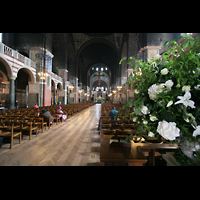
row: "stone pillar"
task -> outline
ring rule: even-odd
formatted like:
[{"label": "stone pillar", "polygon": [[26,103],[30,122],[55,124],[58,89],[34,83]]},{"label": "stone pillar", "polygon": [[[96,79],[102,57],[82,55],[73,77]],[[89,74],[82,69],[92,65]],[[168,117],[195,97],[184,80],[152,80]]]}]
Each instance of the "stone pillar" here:
[{"label": "stone pillar", "polygon": [[10,89],[9,93],[10,99],[9,107],[10,109],[14,109],[15,105],[15,79],[11,78],[10,81]]},{"label": "stone pillar", "polygon": [[54,100],[54,105],[56,105],[56,83],[54,89],[53,102]]},{"label": "stone pillar", "polygon": [[75,88],[74,99],[74,103],[78,103],[78,78],[75,78]]}]

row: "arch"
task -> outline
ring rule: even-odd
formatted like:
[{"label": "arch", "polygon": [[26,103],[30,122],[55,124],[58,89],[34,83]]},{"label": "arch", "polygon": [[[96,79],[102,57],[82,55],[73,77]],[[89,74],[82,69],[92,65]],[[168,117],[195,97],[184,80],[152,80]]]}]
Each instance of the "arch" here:
[{"label": "arch", "polygon": [[116,47],[113,43],[108,40],[101,38],[94,38],[90,40],[89,40],[82,44],[78,51],[77,50],[76,58],[78,58],[82,50],[88,46],[94,43],[101,43],[105,44],[109,46],[114,50],[118,57],[119,55],[118,51]]},{"label": "arch", "polygon": [[63,84],[59,83],[57,85],[57,89],[61,91],[63,90],[62,85]]},{"label": "arch", "polygon": [[0,70],[0,74],[2,75],[3,81],[4,82],[8,82],[8,79],[6,75],[3,71]]},{"label": "arch", "polygon": [[19,69],[17,73],[21,70],[23,70],[29,75],[31,80],[30,81],[30,82],[35,83],[36,79],[35,81],[35,77],[32,71],[29,69],[25,67],[23,67]]},{"label": "arch", "polygon": [[[98,80],[97,80],[93,82],[91,86],[91,90],[93,90],[93,88],[96,82],[97,84]],[[106,84],[107,88],[109,88],[108,85],[108,83],[104,80],[100,80]]]},{"label": "arch", "polygon": [[[104,81],[107,85],[109,90],[110,86],[110,79],[108,75],[104,72],[100,72],[104,75],[104,77],[100,77],[101,81]],[[90,87],[92,90],[92,86],[97,80],[98,82],[97,78],[94,78],[94,76],[98,73],[96,72],[95,72],[91,75],[90,80]]]},{"label": "arch", "polygon": [[12,67],[11,66],[4,58],[0,56],[0,60],[4,65],[7,71],[7,75],[9,79],[14,79],[17,77],[14,77]]},{"label": "arch", "polygon": [[[95,63],[104,61],[108,62],[108,63],[103,62],[105,63],[103,64],[109,65],[107,64],[111,62],[113,66],[112,67],[110,66],[113,73],[115,70],[114,64],[115,66],[118,61],[119,63],[119,53],[117,48],[113,43],[108,40],[101,38],[94,38],[87,41],[81,45],[76,54],[75,61],[75,66],[76,75],[77,77],[81,75],[82,73],[82,77],[87,75],[88,68],[93,64],[95,64]],[[83,52],[84,53],[88,53],[86,52],[92,48],[96,49],[95,48],[95,46],[99,44],[100,46],[101,44],[101,48],[103,48],[107,50],[108,51],[112,52],[111,56],[110,54],[108,55],[104,53],[105,55],[101,52],[101,57],[92,59],[91,62],[95,62],[93,63],[84,63],[83,58],[82,59],[80,58]],[[87,81],[87,79],[85,79],[81,81],[84,82],[86,85],[85,81]],[[91,56],[91,52],[88,54],[86,55]],[[102,58],[104,56],[107,58]],[[97,55],[96,53],[95,55]],[[85,57],[84,58],[85,60]],[[95,59],[97,60],[94,60]]]},{"label": "arch", "polygon": [[[98,67],[102,67],[107,68],[107,72],[106,72],[110,79],[111,75],[111,71],[110,66],[109,68],[106,64],[100,63],[96,63],[92,65],[91,64],[91,68],[90,66],[87,72],[87,82],[88,84],[86,85],[89,85],[91,76],[96,72],[95,68]],[[94,67],[94,71],[95,72],[91,73],[93,67]]]}]

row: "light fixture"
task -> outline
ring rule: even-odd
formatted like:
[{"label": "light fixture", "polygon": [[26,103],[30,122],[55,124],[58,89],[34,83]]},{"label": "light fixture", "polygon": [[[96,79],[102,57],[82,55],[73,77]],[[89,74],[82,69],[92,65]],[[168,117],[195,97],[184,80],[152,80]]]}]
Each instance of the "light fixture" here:
[{"label": "light fixture", "polygon": [[45,79],[46,76],[48,76],[48,73],[39,72],[38,74],[40,77],[40,79]]},{"label": "light fixture", "polygon": [[116,92],[116,90],[111,91],[115,94]]},{"label": "light fixture", "polygon": [[117,88],[118,90],[122,89],[122,86],[118,86]]}]

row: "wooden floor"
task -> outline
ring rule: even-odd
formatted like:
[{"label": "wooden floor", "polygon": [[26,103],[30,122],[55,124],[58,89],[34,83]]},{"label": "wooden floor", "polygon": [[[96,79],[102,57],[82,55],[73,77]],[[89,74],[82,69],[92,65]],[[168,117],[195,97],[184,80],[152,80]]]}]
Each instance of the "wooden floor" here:
[{"label": "wooden floor", "polygon": [[85,109],[71,117],[67,121],[55,126],[50,129],[45,131],[37,136],[33,135],[31,140],[29,140],[29,136],[24,136],[21,144],[18,143],[19,139],[14,139],[14,144],[12,149],[9,149],[10,144],[3,144],[0,150],[0,166],[102,166],[102,163],[100,161],[100,136],[97,130],[98,123],[101,111],[101,107],[100,103]]}]

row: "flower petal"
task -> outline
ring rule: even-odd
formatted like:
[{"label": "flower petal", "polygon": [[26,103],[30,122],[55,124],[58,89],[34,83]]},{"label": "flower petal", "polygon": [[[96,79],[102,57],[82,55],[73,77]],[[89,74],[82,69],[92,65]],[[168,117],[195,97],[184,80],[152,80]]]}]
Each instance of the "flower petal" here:
[{"label": "flower petal", "polygon": [[188,101],[191,97],[191,93],[188,91],[187,91],[184,96],[184,99],[188,99]]}]

